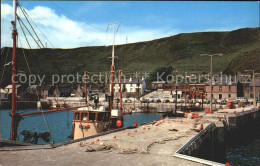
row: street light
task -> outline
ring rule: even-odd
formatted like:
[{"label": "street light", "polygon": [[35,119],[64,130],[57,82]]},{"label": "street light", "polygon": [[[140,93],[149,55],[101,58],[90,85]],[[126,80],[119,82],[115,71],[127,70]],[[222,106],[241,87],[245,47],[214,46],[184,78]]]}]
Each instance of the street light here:
[{"label": "street light", "polygon": [[253,106],[256,107],[256,98],[255,85],[255,74],[254,70],[243,70],[246,72],[253,72],[253,98],[254,98],[253,102]]},{"label": "street light", "polygon": [[175,70],[176,75],[176,79],[175,88],[176,93],[175,96],[176,94],[175,98],[176,102],[175,100],[175,113],[177,113],[177,101],[178,103],[177,98],[177,94],[178,96],[177,91],[177,81],[178,83],[177,76],[178,70]]},{"label": "street light", "polygon": [[210,111],[212,111],[212,74],[213,76],[212,72],[213,74],[213,69],[212,64],[213,56],[223,56],[223,54],[221,53],[217,53],[219,54],[202,54],[199,56],[210,56],[211,57],[210,64],[211,64],[210,69]]}]

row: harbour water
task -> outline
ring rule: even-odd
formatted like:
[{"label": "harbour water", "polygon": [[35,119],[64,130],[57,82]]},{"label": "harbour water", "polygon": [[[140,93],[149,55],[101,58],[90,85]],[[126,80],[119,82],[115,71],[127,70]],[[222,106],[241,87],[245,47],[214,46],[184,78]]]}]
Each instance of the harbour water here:
[{"label": "harbour water", "polygon": [[245,133],[244,136],[240,135],[239,138],[235,139],[239,141],[234,141],[234,143],[228,144],[226,148],[226,158],[228,162],[232,165],[238,165],[243,166],[241,165],[259,166],[260,164],[260,129],[258,128],[257,128],[252,132]]},{"label": "harbour water", "polygon": [[[23,140],[23,136],[19,133],[24,130],[25,130],[33,132],[48,132],[48,127],[51,134],[52,138],[55,144],[56,143],[66,141],[71,139],[67,138],[67,137],[71,135],[72,131],[72,118],[73,114],[72,111],[64,111],[62,112],[58,112],[42,115],[43,114],[25,117],[20,121],[18,129],[18,138],[21,142]],[[161,115],[162,114],[154,113],[134,113],[130,115],[124,115],[124,127],[126,127],[133,126],[133,122],[135,121],[139,124],[151,121],[160,119]],[[10,137],[11,117],[9,116],[10,110],[0,110],[0,132],[2,136],[2,138],[7,139],[11,138]],[[20,110],[19,113],[22,113],[35,112],[40,110]],[[40,139],[39,140],[38,144],[46,144],[45,142]],[[46,124],[45,122],[46,119]]]}]

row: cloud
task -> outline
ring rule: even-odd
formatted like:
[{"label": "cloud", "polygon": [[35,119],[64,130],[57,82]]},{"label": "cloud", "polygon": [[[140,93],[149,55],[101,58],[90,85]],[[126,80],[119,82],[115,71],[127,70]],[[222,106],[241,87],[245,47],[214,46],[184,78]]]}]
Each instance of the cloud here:
[{"label": "cloud", "polygon": [[[91,26],[83,22],[70,19],[64,15],[58,15],[55,10],[48,7],[42,6],[36,6],[30,10],[25,9],[29,15],[43,33],[49,40],[53,44],[55,48],[71,48],[85,46],[108,45],[112,44],[113,34],[112,26],[107,33],[106,30],[107,25],[103,25],[92,23]],[[176,34],[180,32],[179,30],[170,30],[166,28],[156,29],[145,29],[138,27],[126,27],[122,25],[119,30],[116,36],[116,44],[125,44],[127,36],[128,43],[138,42],[156,39]],[[13,8],[8,4],[2,3],[1,10],[1,17],[3,23],[2,30],[2,46],[10,46],[8,41],[11,37],[11,26],[10,22],[13,16]],[[26,41],[22,32],[17,22],[19,37],[22,43],[22,46],[28,48]],[[27,32],[26,35],[29,40],[32,48],[38,48],[37,45]],[[43,43],[48,42],[45,38],[36,27],[35,29]],[[18,9],[18,14],[25,23],[26,21]],[[50,43],[48,43],[48,47],[50,47]],[[27,23],[27,27],[30,27]]]}]

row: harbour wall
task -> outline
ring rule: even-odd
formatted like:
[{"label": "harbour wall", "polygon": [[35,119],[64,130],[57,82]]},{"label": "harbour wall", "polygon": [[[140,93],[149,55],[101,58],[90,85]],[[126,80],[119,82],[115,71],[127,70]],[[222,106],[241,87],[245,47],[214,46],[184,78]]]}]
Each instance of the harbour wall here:
[{"label": "harbour wall", "polygon": [[[221,165],[221,163],[226,163],[226,145],[234,143],[243,140],[242,136],[243,137],[249,137],[253,134],[260,129],[260,108],[256,109],[252,108],[238,113],[232,111],[232,113],[224,113],[224,119],[220,120],[219,116],[217,121],[210,123],[206,128],[202,130],[194,137],[175,153],[176,157],[184,158],[190,160],[210,165]],[[212,116],[212,118],[216,118],[216,116]]]}]

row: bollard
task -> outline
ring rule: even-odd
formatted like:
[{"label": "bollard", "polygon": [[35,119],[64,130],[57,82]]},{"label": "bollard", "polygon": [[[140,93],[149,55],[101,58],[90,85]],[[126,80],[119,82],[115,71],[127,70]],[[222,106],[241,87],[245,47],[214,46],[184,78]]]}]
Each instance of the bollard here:
[{"label": "bollard", "polygon": [[136,128],[138,124],[135,120],[133,123],[133,127]]},{"label": "bollard", "polygon": [[162,114],[161,119],[162,121],[164,118]]},{"label": "bollard", "polygon": [[226,162],[225,166],[230,166],[230,163],[228,162]]},{"label": "bollard", "polygon": [[79,146],[83,146],[83,142],[79,142],[78,145]]},{"label": "bollard", "polygon": [[199,130],[203,130],[203,124],[201,124]]},{"label": "bollard", "polygon": [[101,141],[97,138],[96,141],[97,142]]},{"label": "bollard", "polygon": [[113,136],[114,139],[116,139],[116,136]]},{"label": "bollard", "polygon": [[119,118],[119,120],[117,120],[116,125],[119,129],[122,125],[122,122]]}]

